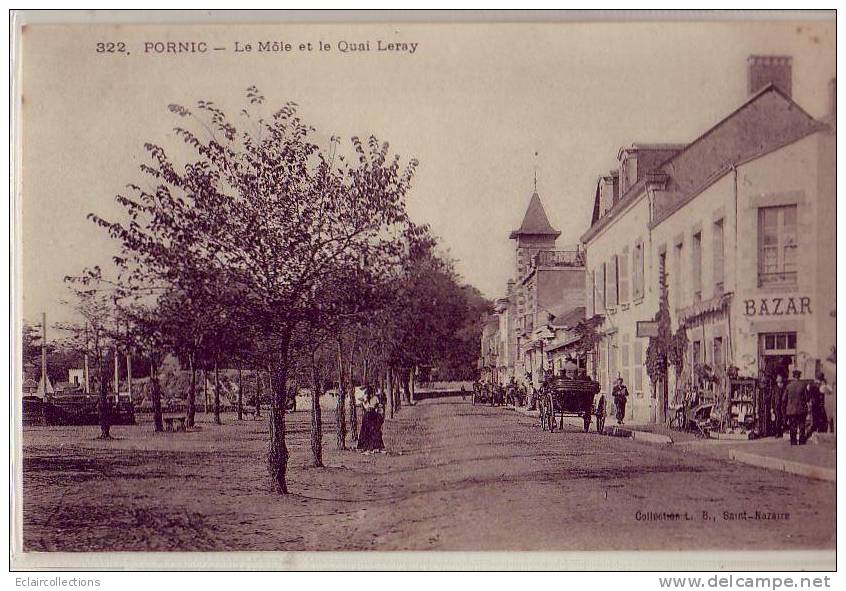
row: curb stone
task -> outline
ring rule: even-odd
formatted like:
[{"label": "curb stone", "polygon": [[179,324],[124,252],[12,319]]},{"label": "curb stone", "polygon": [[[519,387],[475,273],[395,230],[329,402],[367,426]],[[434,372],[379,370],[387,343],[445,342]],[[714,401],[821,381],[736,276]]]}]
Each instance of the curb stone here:
[{"label": "curb stone", "polygon": [[814,479],[836,482],[836,470],[834,469],[817,466],[745,452],[729,449],[729,456],[732,460],[764,468],[782,471]]}]

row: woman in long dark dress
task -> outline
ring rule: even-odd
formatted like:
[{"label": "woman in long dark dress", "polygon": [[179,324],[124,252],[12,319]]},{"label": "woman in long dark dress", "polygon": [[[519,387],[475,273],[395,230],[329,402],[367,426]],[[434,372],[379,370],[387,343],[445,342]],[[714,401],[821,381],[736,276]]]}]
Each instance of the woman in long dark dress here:
[{"label": "woman in long dark dress", "polygon": [[360,432],[358,440],[358,449],[364,451],[372,451],[385,449],[382,437],[382,427],[384,419],[382,414],[379,399],[369,386],[362,406],[364,411],[362,419]]}]

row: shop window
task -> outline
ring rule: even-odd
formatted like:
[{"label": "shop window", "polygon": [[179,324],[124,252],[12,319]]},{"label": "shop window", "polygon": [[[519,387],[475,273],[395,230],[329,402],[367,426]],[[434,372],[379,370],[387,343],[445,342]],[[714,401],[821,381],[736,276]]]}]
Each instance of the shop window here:
[{"label": "shop window", "polygon": [[692,277],[693,299],[694,303],[702,301],[702,236],[700,231],[692,235],[691,256],[692,254]]},{"label": "shop window", "polygon": [[764,207],[759,209],[758,237],[758,287],[774,285],[795,285],[797,281],[797,205],[774,207]]},{"label": "shop window", "polygon": [[722,295],[724,292],[724,268],[725,264],[724,241],[724,227],[723,220],[721,219],[713,224],[713,273],[714,295]]}]

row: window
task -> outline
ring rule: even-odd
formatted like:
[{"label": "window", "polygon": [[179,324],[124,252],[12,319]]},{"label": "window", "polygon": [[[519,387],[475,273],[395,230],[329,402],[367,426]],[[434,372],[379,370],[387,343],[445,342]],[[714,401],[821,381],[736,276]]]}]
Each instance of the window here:
[{"label": "window", "polygon": [[764,335],[764,351],[782,351],[795,350],[796,346],[796,333],[790,332],[792,333],[773,333]]},{"label": "window", "polygon": [[632,383],[630,380],[630,358],[629,360],[630,346],[628,340],[628,335],[624,333],[621,349],[621,376],[625,385],[629,388],[632,388]]},{"label": "window", "polygon": [[701,232],[693,233],[691,250],[692,258],[692,276],[693,298],[694,303],[702,301],[702,267]]},{"label": "window", "polygon": [[612,307],[616,306],[618,302],[617,280],[618,272],[618,268],[617,264],[618,258],[616,255],[612,255],[608,264],[606,272],[606,290],[607,306]]},{"label": "window", "polygon": [[697,341],[693,341],[692,348],[692,358],[693,364],[700,364],[703,362],[702,355],[702,345],[701,341],[695,340]]},{"label": "window", "polygon": [[644,255],[643,244],[639,239],[632,252],[632,296],[634,300],[638,300],[644,297]]},{"label": "window", "polygon": [[758,287],[773,285],[795,285],[797,281],[797,205],[760,208],[758,232],[759,243],[758,262]]},{"label": "window", "polygon": [[629,275],[628,271],[629,255],[629,251],[628,247],[625,247],[621,256],[617,257],[618,269],[619,274],[618,281],[618,287],[619,303],[622,304],[629,302]]},{"label": "window", "polygon": [[716,296],[724,294],[724,262],[725,258],[724,247],[724,227],[723,220],[720,219],[713,224],[713,273],[714,295]]}]

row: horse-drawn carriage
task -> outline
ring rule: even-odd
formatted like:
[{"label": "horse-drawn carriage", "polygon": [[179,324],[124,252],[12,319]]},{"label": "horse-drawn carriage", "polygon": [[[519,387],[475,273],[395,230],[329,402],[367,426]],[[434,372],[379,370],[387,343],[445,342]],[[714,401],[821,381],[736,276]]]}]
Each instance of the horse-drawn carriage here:
[{"label": "horse-drawn carriage", "polygon": [[540,419],[543,430],[554,431],[556,415],[560,415],[559,429],[563,429],[563,416],[578,416],[584,418],[584,432],[588,432],[593,412],[593,399],[600,390],[599,384],[591,379],[575,379],[559,376],[547,378],[541,389],[538,401],[540,412]]}]

